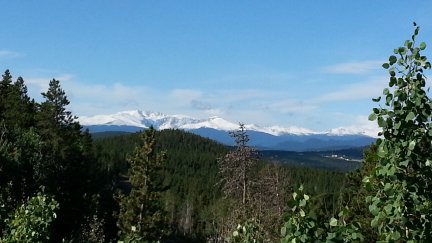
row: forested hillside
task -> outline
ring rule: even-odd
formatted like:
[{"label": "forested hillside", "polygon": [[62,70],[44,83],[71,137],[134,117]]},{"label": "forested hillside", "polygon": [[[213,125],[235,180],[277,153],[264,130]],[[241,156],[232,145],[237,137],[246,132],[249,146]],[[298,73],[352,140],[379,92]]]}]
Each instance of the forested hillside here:
[{"label": "forested hillside", "polygon": [[[185,239],[204,240],[218,234],[219,228],[227,209],[222,193],[218,184],[219,180],[218,174],[217,159],[228,152],[229,148],[215,142],[181,130],[163,130],[156,133],[156,147],[158,151],[165,151],[167,157],[165,169],[161,173],[162,183],[166,189],[163,200],[167,210],[168,220],[176,237],[181,237]],[[286,193],[290,192],[291,188],[304,184],[308,192],[328,197],[327,206],[332,210],[333,204],[342,187],[344,175],[338,172],[326,171],[300,167],[281,167],[281,173],[285,176],[280,180],[286,180],[285,184],[287,184]],[[120,188],[126,178],[127,166],[126,156],[132,152],[135,147],[141,144],[140,133],[120,135],[94,140],[95,155],[118,182]],[[270,167],[265,160],[254,168],[262,173]]]}]

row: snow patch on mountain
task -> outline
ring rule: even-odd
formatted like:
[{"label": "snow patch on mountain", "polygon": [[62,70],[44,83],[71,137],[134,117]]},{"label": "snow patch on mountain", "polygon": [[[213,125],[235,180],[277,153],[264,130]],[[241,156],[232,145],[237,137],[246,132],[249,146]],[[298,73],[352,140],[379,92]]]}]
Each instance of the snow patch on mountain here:
[{"label": "snow patch on mountain", "polygon": [[340,127],[331,129],[322,133],[335,136],[356,135],[362,135],[372,137],[378,137],[378,132],[380,131],[378,127],[368,126],[350,126],[346,127]]},{"label": "snow patch on mountain", "polygon": [[294,126],[284,127],[278,126],[262,127],[255,125],[249,125],[245,127],[250,130],[258,131],[278,136],[289,134],[300,135],[306,135],[319,134],[319,132],[316,132],[305,128]]},{"label": "snow patch on mountain", "polygon": [[197,120],[193,123],[188,124],[184,124],[178,128],[188,130],[194,129],[203,128],[211,128],[219,130],[229,131],[237,129],[239,125],[231,122],[219,117],[209,117],[211,118],[201,120]]},{"label": "snow patch on mountain", "polygon": [[144,118],[141,111],[124,111],[126,112],[121,112],[110,115],[97,115],[89,117],[83,116],[78,119],[81,124],[86,126],[93,125],[110,125],[123,126],[123,125],[140,127],[143,128],[148,128],[144,123]]}]

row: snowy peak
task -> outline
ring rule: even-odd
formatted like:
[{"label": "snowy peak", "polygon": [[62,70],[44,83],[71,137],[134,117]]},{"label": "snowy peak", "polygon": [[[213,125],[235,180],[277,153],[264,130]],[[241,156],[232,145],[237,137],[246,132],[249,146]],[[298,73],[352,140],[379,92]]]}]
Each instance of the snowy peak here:
[{"label": "snowy peak", "polygon": [[[151,126],[157,129],[179,129],[190,130],[202,128],[210,128],[218,130],[229,131],[237,129],[239,124],[224,119],[220,117],[215,116],[204,119],[198,119],[182,115],[166,115],[161,113],[146,111],[145,112],[138,110],[133,110],[131,111],[125,111],[109,115],[98,115],[90,117],[83,117],[79,118],[80,123],[85,126],[103,125],[122,126],[132,126],[142,128],[147,128]],[[277,136],[288,134],[301,135],[316,134],[316,132],[303,128],[293,126],[287,128],[279,126],[262,127],[254,124],[245,125],[247,130],[262,132]]]},{"label": "snowy peak", "polygon": [[[140,128],[148,128],[152,126],[156,129],[160,130],[165,129],[175,129],[192,130],[202,128],[208,128],[225,131],[229,131],[237,129],[239,124],[224,119],[220,117],[210,117],[206,119],[198,119],[183,115],[167,115],[162,113],[137,110],[119,112],[111,115],[98,115],[90,117],[80,117],[79,122],[84,126],[128,126]],[[305,128],[294,126],[287,127],[277,126],[272,126],[264,127],[253,124],[247,124],[245,126],[247,130],[270,134],[274,136],[293,135],[321,135],[336,136],[357,135],[361,135],[373,137],[377,137],[377,130],[369,127],[341,127],[322,132],[313,131]]]},{"label": "snowy peak", "polygon": [[205,119],[199,120],[199,119],[194,122],[189,124],[185,124],[179,127],[179,128],[187,130],[203,128],[212,128],[218,130],[228,131],[237,129],[238,128],[238,124],[234,123],[231,122],[219,117],[211,117],[207,119]]},{"label": "snowy peak", "polygon": [[187,123],[188,120],[192,120],[193,119],[188,117],[172,116],[168,116],[161,113],[145,111],[145,112],[138,110],[134,110],[130,111],[126,111],[120,112],[110,115],[98,115],[90,117],[83,117],[79,118],[80,123],[85,126],[102,125],[129,126],[133,126],[141,128],[148,128],[153,125],[156,129],[162,129],[173,128],[169,125],[175,126],[176,124]]},{"label": "snowy peak", "polygon": [[161,113],[146,111],[134,110],[132,111],[125,111],[109,115],[98,115],[90,117],[82,117],[78,119],[80,123],[85,126],[103,125],[126,126],[132,126],[142,128],[148,128],[152,126],[156,129],[186,129],[211,128],[219,130],[233,130],[237,128],[238,124],[227,121],[219,117],[213,117],[206,119],[198,119],[182,115],[166,115]]},{"label": "snowy peak", "polygon": [[79,122],[83,125],[113,125],[120,126],[124,125],[129,126],[134,126],[143,128],[147,128],[146,127],[143,123],[142,124],[143,120],[142,112],[138,111],[128,111],[124,112],[120,112],[115,114],[109,115],[98,115],[90,117],[86,117],[84,116],[79,118]]}]

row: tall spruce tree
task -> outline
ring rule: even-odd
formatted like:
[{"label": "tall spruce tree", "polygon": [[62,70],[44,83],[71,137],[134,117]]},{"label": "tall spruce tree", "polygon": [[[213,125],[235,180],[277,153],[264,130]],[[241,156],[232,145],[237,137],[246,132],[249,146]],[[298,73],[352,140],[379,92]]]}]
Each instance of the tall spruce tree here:
[{"label": "tall spruce tree", "polygon": [[15,127],[24,128],[28,128],[34,126],[36,109],[35,108],[35,104],[34,100],[31,100],[27,92],[27,87],[22,77],[18,77],[16,81],[12,84],[12,90],[10,100],[10,107],[7,108],[11,111],[6,115],[6,120],[9,120]]},{"label": "tall spruce tree", "polygon": [[11,75],[9,70],[6,70],[4,74],[2,75],[2,79],[0,82],[0,119],[3,118],[4,118],[3,115],[6,109],[5,106],[5,104],[9,95],[12,81],[12,75]]},{"label": "tall spruce tree", "polygon": [[[74,116],[66,108],[70,103],[63,89],[62,89],[58,80],[54,79],[50,81],[48,91],[41,94],[46,100],[40,104],[38,118],[38,126],[42,136],[50,141],[54,151],[52,152],[60,152],[58,149],[62,142],[66,142],[65,139],[75,139],[80,133],[80,127]],[[64,134],[70,136],[60,136]]]},{"label": "tall spruce tree", "polygon": [[155,150],[155,131],[152,126],[151,128],[142,133],[144,143],[142,147],[137,147],[132,155],[128,160],[130,167],[128,173],[131,190],[128,196],[121,195],[119,199],[120,209],[118,220],[118,226],[121,231],[121,237],[128,240],[140,242],[143,241],[153,241],[160,240],[165,232],[165,228],[166,217],[163,205],[161,199],[161,194],[163,189],[160,183],[158,176],[163,166],[165,159],[164,153],[157,153]]},{"label": "tall spruce tree", "polygon": [[13,84],[9,86],[9,93],[8,91],[4,105],[5,109],[3,115],[7,126],[11,129],[27,129],[34,126],[34,118],[36,110],[35,109],[34,101],[30,99],[27,93],[27,88],[22,77],[18,77],[18,78]]},{"label": "tall spruce tree", "polygon": [[20,77],[12,84],[12,76],[8,70],[2,75],[2,79],[0,82],[0,119],[3,119],[5,123],[9,129],[18,128],[27,128],[33,125],[34,107],[34,102],[30,100],[27,94],[27,88],[22,77]]},{"label": "tall spruce tree", "polygon": [[89,198],[93,192],[89,189],[92,188],[89,167],[92,162],[91,153],[91,143],[88,142],[88,135],[82,133],[80,125],[72,114],[67,108],[69,101],[58,80],[54,79],[50,81],[48,90],[41,95],[46,99],[38,106],[37,121],[37,129],[43,141],[42,151],[45,163],[41,165],[38,181],[43,185],[47,187],[48,192],[54,194],[60,205],[59,217],[55,222],[54,228],[58,232],[57,237],[70,237],[71,231],[81,225],[85,217],[86,211],[90,207]]},{"label": "tall spruce tree", "polygon": [[12,83],[12,76],[9,70],[5,70],[4,74],[2,74],[2,80],[0,82],[0,93],[1,97],[4,97],[6,93],[10,87]]},{"label": "tall spruce tree", "polygon": [[70,167],[65,163],[70,162],[70,152],[80,135],[79,125],[74,120],[74,118],[66,108],[69,103],[67,97],[58,80],[54,79],[50,81],[48,91],[41,94],[46,100],[40,104],[37,115],[37,123],[38,131],[44,141],[44,150],[43,152],[46,157],[46,174],[40,178],[46,180],[51,177],[50,181],[59,176],[63,177],[62,173]]}]

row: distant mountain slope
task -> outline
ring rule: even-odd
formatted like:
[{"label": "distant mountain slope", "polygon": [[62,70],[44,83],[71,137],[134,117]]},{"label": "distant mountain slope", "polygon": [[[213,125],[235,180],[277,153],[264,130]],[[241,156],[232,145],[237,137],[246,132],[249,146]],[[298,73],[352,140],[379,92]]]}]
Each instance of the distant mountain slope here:
[{"label": "distant mountain slope", "polygon": [[[212,139],[221,143],[228,145],[233,145],[233,139],[229,136],[228,131],[238,129],[238,124],[223,119],[218,117],[211,117],[207,119],[198,119],[182,115],[167,115],[160,113],[136,111],[126,111],[110,115],[102,115],[90,117],[83,117],[79,119],[80,123],[92,133],[99,132],[112,132],[116,131],[127,132],[135,132],[152,126],[156,129],[160,130],[169,129],[179,129],[189,131],[200,136]],[[369,145],[375,141],[375,138],[371,137],[372,131],[367,131],[343,128],[333,129],[323,132],[317,132],[303,128],[297,127],[290,127],[286,128],[278,126],[267,127],[263,127],[253,124],[245,125],[250,138],[250,145],[262,149],[278,150],[299,151],[312,151],[342,149],[354,147],[361,147]]]},{"label": "distant mountain slope", "polygon": [[85,126],[84,124],[83,128],[85,129],[89,129],[90,133],[112,132],[121,132],[132,133],[140,131],[144,129],[145,128],[131,126],[121,125],[95,125]]},{"label": "distant mountain slope", "polygon": [[[336,150],[367,146],[375,142],[375,138],[359,135],[341,135],[343,136],[317,134],[307,135],[286,135],[276,136],[262,132],[248,131],[249,137],[250,139],[249,144],[261,150],[273,150],[296,151],[315,151]],[[229,135],[227,132],[209,128],[199,128],[201,129],[190,130],[192,133],[215,140],[227,145],[234,145],[233,139]]]},{"label": "distant mountain slope", "polygon": [[346,150],[335,151],[331,154],[339,156],[337,157],[328,156],[329,152],[325,151],[321,152],[304,152],[282,151],[265,150],[260,152],[260,154],[265,161],[274,161],[282,164],[288,166],[301,167],[305,167],[317,169],[321,169],[333,171],[338,171],[347,172],[352,171],[359,168],[361,164],[359,160],[361,158],[356,158],[357,160],[353,160],[348,158],[344,159],[345,154]]},{"label": "distant mountain slope", "polygon": [[120,131],[104,131],[100,132],[95,132],[91,133],[92,138],[97,140],[98,139],[102,139],[112,137],[125,135],[130,134],[130,132]]}]

